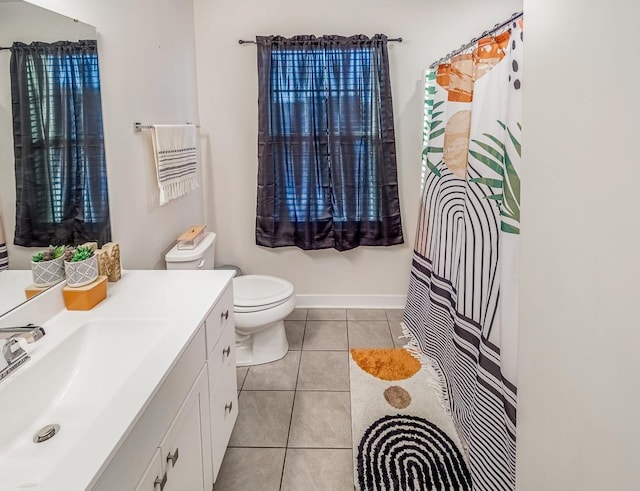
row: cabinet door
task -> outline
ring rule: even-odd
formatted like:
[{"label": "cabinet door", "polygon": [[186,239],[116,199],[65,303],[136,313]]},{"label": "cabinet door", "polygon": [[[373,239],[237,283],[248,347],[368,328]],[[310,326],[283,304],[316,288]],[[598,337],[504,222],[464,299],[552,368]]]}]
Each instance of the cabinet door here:
[{"label": "cabinet door", "polygon": [[160,491],[164,486],[166,475],[163,471],[160,449],[158,448],[155,453],[142,478],[139,482],[134,491]]},{"label": "cabinet door", "polygon": [[183,491],[210,490],[212,485],[211,468],[210,440],[208,439],[209,425],[204,430],[201,414],[205,417],[208,411],[208,396],[206,371],[203,370],[192,390],[179,412],[161,445],[161,453],[162,461],[167,477],[164,491]]},{"label": "cabinet door", "polygon": [[211,408],[212,450],[213,452],[213,477],[215,482],[238,414],[237,392],[237,388],[235,372],[235,367],[234,370],[226,370],[222,375],[222,379],[214,393],[212,395],[210,404]]}]

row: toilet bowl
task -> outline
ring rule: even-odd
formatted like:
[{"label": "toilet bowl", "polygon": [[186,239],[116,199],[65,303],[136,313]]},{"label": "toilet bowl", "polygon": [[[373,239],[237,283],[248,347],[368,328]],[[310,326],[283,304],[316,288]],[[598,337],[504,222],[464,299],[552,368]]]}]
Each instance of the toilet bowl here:
[{"label": "toilet bowl", "polygon": [[[244,275],[233,278],[234,313],[236,336],[236,366],[248,366],[271,362],[284,357],[288,350],[288,346],[283,319],[292,312],[295,306],[294,286],[289,282],[273,276],[253,275]],[[207,233],[200,243],[194,249],[181,250],[174,246],[165,256],[167,269],[212,269],[214,264],[215,233]]]},{"label": "toilet bowl", "polygon": [[233,278],[234,298],[234,315],[236,330],[236,366],[251,366],[275,361],[285,356],[288,350],[288,346],[283,319],[292,312],[295,306],[294,288],[291,283],[283,279],[271,276],[257,275],[246,275]]}]

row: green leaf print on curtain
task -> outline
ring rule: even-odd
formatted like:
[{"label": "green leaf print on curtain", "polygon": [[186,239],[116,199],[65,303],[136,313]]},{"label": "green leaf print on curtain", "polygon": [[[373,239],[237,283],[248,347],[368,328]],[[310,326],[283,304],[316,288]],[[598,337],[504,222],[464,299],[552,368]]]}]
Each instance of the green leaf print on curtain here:
[{"label": "green leaf print on curtain", "polygon": [[423,168],[422,181],[424,184],[425,176],[425,170],[427,169],[440,178],[442,174],[438,168],[429,158],[429,153],[443,153],[443,147],[437,147],[429,146],[429,142],[445,133],[445,127],[439,127],[445,122],[441,119],[437,119],[443,115],[443,111],[438,109],[444,104],[445,100],[436,101],[436,96],[438,92],[438,87],[436,81],[436,70],[430,70],[426,73],[425,80],[425,92],[424,115],[423,138],[423,147],[422,156]]},{"label": "green leaf print on curtain", "polygon": [[[482,134],[490,143],[474,139],[470,141],[479,147],[480,151],[470,149],[469,153],[474,159],[488,167],[499,175],[500,179],[482,178],[474,178],[469,181],[484,184],[492,188],[492,194],[485,199],[495,200],[500,208],[501,222],[501,230],[506,233],[519,234],[520,210],[520,178],[513,164],[513,158],[509,155],[517,154],[518,160],[521,156],[521,144],[510,129],[502,122],[498,120],[498,125],[509,135],[509,142],[505,143],[495,136],[488,133]],[[517,123],[518,131],[521,132],[521,125]]]}]

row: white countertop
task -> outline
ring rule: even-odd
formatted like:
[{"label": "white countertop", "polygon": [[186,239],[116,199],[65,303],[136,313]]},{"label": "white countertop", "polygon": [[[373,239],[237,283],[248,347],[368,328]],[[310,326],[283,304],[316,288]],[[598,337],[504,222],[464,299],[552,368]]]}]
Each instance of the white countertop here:
[{"label": "white countertop", "polygon": [[[21,372],[56,345],[70,332],[89,321],[165,319],[170,322],[170,327],[140,363],[131,376],[104,408],[97,419],[99,424],[89,425],[83,438],[76,442],[59,461],[46,478],[18,487],[4,487],[5,480],[0,475],[0,489],[28,489],[69,491],[86,489],[93,484],[127,435],[217,300],[233,276],[233,271],[124,271],[121,281],[108,284],[107,299],[89,311],[61,311],[42,324],[48,334],[32,346],[32,360],[11,375],[12,383],[18,383]],[[29,308],[36,315],[39,297],[18,309],[17,318],[23,319],[29,316]],[[44,292],[48,295],[62,295],[58,287],[54,291]],[[118,363],[118,353],[112,353],[113,363]],[[4,325],[8,325],[6,316],[2,319]],[[2,402],[2,388],[0,384],[0,402]],[[122,350],[132,349],[125,345]]]}]

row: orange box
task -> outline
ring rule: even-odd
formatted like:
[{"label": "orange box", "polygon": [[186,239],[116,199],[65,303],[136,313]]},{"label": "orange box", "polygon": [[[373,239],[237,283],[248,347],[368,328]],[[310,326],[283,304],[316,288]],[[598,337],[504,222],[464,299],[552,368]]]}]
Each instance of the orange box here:
[{"label": "orange box", "polygon": [[46,290],[50,287],[41,287],[37,285],[33,284],[32,284],[25,288],[25,295],[27,300],[42,292]]},{"label": "orange box", "polygon": [[107,276],[99,276],[95,281],[85,286],[72,288],[66,285],[63,289],[63,297],[67,310],[89,310],[106,298],[107,290]]}]

